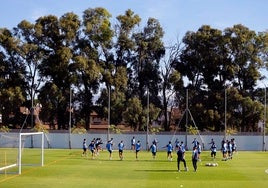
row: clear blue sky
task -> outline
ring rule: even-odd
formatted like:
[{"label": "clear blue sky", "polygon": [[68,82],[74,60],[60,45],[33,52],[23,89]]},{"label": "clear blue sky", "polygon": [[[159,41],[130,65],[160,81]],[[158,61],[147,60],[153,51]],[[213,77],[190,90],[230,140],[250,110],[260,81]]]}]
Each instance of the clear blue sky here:
[{"label": "clear blue sky", "polygon": [[257,32],[268,31],[268,16],[267,12],[268,8],[268,0],[2,0],[0,8],[0,28],[5,27],[9,29],[15,27],[18,23],[24,19],[34,23],[36,19],[42,16],[51,14],[59,17],[68,12],[73,12],[81,17],[83,11],[89,8],[104,7],[112,14],[114,20],[119,14],[124,14],[127,9],[131,9],[142,18],[144,24],[150,16],[151,17],[158,19],[165,32],[164,42],[167,44],[178,39],[183,37],[186,31],[195,31],[203,25],[207,24],[214,28],[220,29],[222,30],[235,24],[242,24],[252,30]]}]

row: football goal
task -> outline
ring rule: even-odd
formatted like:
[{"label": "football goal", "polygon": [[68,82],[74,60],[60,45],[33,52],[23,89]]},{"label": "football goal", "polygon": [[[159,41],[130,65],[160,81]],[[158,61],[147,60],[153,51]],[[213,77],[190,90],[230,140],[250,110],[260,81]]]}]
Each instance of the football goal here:
[{"label": "football goal", "polygon": [[0,173],[16,173],[21,174],[23,166],[44,166],[44,132],[30,132],[28,133],[24,133],[4,134],[0,134]]}]

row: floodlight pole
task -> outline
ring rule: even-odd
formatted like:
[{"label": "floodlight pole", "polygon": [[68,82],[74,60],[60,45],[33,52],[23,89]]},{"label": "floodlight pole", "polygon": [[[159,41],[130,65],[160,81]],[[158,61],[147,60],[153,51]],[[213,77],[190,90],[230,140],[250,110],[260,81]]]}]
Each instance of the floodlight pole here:
[{"label": "floodlight pole", "polygon": [[71,117],[72,109],[71,105],[72,101],[72,92],[71,87],[70,85],[70,89],[69,104],[69,130],[68,128],[69,132],[69,149],[73,148],[71,146]]},{"label": "floodlight pole", "polygon": [[264,106],[264,112],[263,127],[263,151],[267,150],[265,148],[265,135],[266,121],[266,86],[264,83],[265,87],[265,91],[264,89],[265,93]]},{"label": "floodlight pole", "polygon": [[[35,127],[34,126],[34,115],[35,111],[34,102],[34,94],[33,87],[31,87],[31,111],[30,109],[31,117],[31,128]],[[31,135],[31,147],[33,148],[34,147],[33,144],[33,138]]]},{"label": "floodlight pole", "polygon": [[186,112],[185,110],[186,114],[185,113],[186,117],[186,121],[185,124],[186,122],[185,127],[186,128],[185,135],[185,144],[187,147],[187,134],[188,120],[188,109],[189,111],[188,102],[188,89],[186,89]]},{"label": "floodlight pole", "polygon": [[262,136],[263,138],[262,143],[263,141],[262,151],[266,151],[265,135],[266,123],[266,112],[267,114],[266,109],[267,107],[266,102],[267,104],[266,98],[267,94],[266,96],[266,88],[267,88],[266,84],[262,81],[261,81],[264,86],[264,108],[263,121],[263,125],[262,129],[263,127],[262,131],[263,135]]},{"label": "floodlight pole", "polygon": [[34,106],[34,101],[33,97],[34,99],[33,91],[33,87],[31,87],[31,112],[30,110],[31,114],[31,128],[33,128],[33,119],[34,109],[35,111]]},{"label": "floodlight pole", "polygon": [[110,111],[111,105],[110,107],[111,93],[111,89],[109,83],[108,86],[108,118],[107,133],[107,141],[111,140],[110,139],[110,130],[109,132],[110,126]]},{"label": "floodlight pole", "polygon": [[149,134],[148,136],[149,132],[149,109],[150,111],[149,104],[149,88],[147,85],[147,121],[146,136],[146,147],[148,151],[149,149]]},{"label": "floodlight pole", "polygon": [[224,92],[224,101],[225,105],[223,106],[225,106],[225,110],[223,111],[225,111],[224,116],[225,121],[224,122],[224,130],[225,128],[224,133],[224,140],[226,140],[227,130],[227,113],[226,115],[227,111],[227,92],[225,87]]}]

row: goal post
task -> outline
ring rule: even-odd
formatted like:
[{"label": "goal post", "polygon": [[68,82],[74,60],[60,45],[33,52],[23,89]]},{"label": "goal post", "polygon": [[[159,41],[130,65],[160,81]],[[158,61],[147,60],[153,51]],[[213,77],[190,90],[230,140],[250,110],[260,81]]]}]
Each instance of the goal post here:
[{"label": "goal post", "polygon": [[45,133],[41,132],[28,132],[26,133],[0,133],[0,174],[21,174],[22,170],[22,166],[44,166],[44,151]]},{"label": "goal post", "polygon": [[33,136],[37,135],[36,136],[40,135],[41,139],[38,141],[41,141],[41,147],[40,145],[41,150],[41,154],[40,158],[41,156],[40,166],[43,166],[44,164],[44,133],[42,132],[31,132],[27,133],[19,133],[19,137],[18,154],[18,174],[21,174],[22,162],[22,150],[24,146],[23,145],[23,137],[26,136]]}]

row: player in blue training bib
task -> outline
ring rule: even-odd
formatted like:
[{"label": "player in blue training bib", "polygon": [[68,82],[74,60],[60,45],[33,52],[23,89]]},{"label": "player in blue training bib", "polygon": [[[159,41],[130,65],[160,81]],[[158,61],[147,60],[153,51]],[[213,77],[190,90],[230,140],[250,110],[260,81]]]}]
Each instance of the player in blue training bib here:
[{"label": "player in blue training bib", "polygon": [[124,144],[122,140],[118,145],[119,156],[120,160],[123,160],[123,154]]},{"label": "player in blue training bib", "polygon": [[136,150],[136,160],[138,160],[138,154],[141,149],[141,145],[140,141],[138,141],[135,146]]},{"label": "player in blue training bib", "polygon": [[156,158],[157,148],[156,144],[153,142],[151,146],[150,145],[150,149],[152,154],[153,159],[155,159]]},{"label": "player in blue training bib", "polygon": [[111,141],[109,140],[106,145],[106,148],[109,153],[109,158],[111,161],[112,157],[112,154],[113,150]]}]

